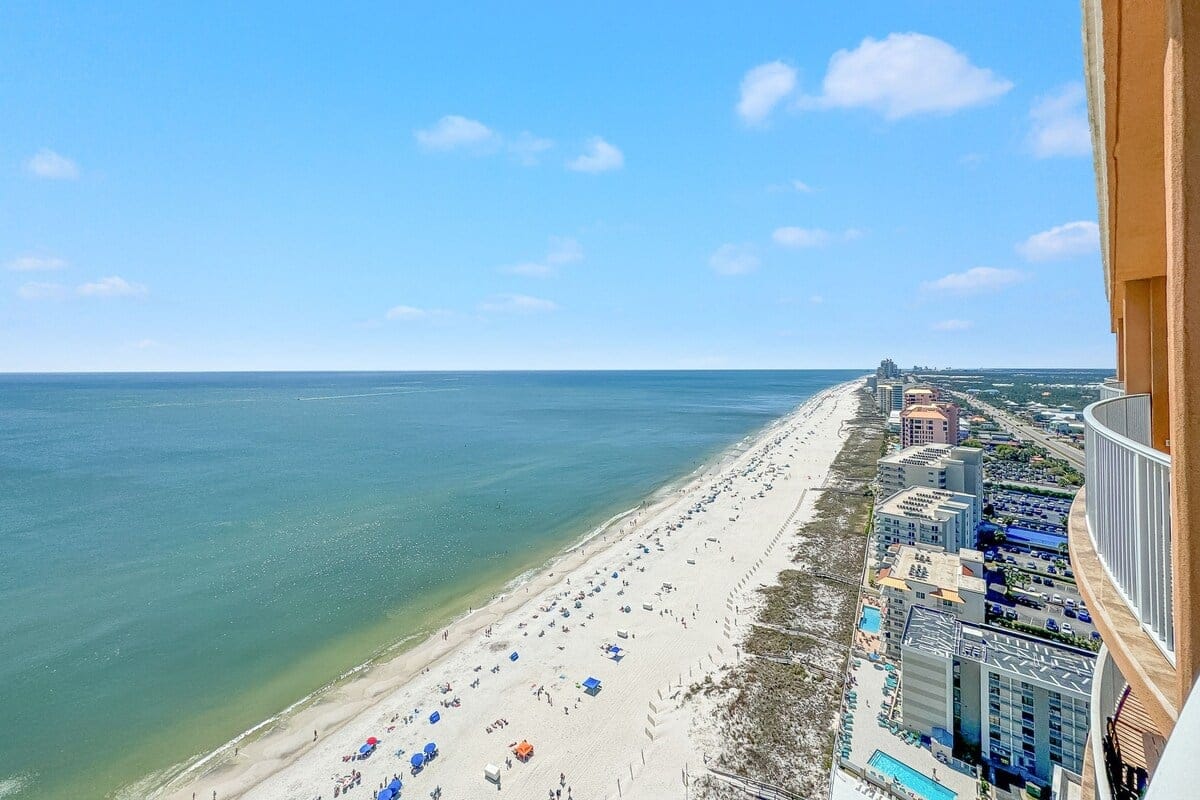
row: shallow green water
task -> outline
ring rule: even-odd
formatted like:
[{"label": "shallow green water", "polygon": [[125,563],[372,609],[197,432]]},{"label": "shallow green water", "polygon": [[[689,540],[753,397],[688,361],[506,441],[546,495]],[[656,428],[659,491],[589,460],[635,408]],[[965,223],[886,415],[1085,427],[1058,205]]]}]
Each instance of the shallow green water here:
[{"label": "shallow green water", "polygon": [[394,373],[0,376],[0,798],[29,798],[62,792],[82,797],[104,797],[144,775],[214,748],[392,644],[490,596],[498,587],[618,511],[629,507],[820,390],[859,373],[838,371],[788,372],[546,373]]}]

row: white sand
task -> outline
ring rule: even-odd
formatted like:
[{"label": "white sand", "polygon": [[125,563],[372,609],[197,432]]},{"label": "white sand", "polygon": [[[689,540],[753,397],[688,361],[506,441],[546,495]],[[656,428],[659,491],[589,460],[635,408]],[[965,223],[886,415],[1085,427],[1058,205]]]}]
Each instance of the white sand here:
[{"label": "white sand", "polygon": [[[183,800],[244,797],[253,800],[333,798],[335,777],[360,770],[362,785],[349,791],[352,798],[366,798],[395,772],[403,777],[405,797],[425,797],[439,785],[446,800],[481,797],[499,791],[483,777],[485,763],[500,765],[504,795],[544,799],[564,772],[573,798],[681,796],[683,775],[703,772],[703,754],[689,732],[695,724],[676,700],[681,691],[733,662],[756,589],[786,567],[788,538],[811,514],[816,493],[843,441],[842,424],[856,412],[855,382],[823,392],[763,432],[742,454],[731,456],[678,492],[597,538],[560,556],[539,575],[451,626],[444,641],[441,634],[327,694],[257,739],[243,742],[236,758],[227,750],[157,797]],[[441,755],[416,776],[409,775],[409,755],[429,741],[436,741]],[[510,744],[527,739],[537,748],[531,761],[506,767]],[[371,758],[343,763],[371,735],[383,741]],[[576,685],[591,675],[604,682],[598,696],[588,696]],[[601,650],[605,643],[629,648],[618,663]],[[488,733],[486,728],[501,717],[509,723]],[[403,717],[416,709],[416,721],[405,725]],[[442,714],[437,725],[427,722],[432,711]],[[630,639],[617,638],[617,629],[628,629]],[[460,707],[441,707],[456,697]],[[574,597],[587,592],[576,610]]]}]

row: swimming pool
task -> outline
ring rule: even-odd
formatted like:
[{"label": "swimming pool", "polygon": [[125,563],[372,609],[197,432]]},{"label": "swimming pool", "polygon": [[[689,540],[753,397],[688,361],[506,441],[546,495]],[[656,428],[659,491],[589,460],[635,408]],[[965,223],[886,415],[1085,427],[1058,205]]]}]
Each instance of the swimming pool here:
[{"label": "swimming pool", "polygon": [[865,605],[859,625],[860,630],[872,634],[879,634],[881,626],[881,610],[873,606]]},{"label": "swimming pool", "polygon": [[938,783],[931,778],[901,762],[880,750],[876,750],[868,761],[868,765],[876,771],[897,780],[906,788],[927,800],[956,800],[957,793]]}]

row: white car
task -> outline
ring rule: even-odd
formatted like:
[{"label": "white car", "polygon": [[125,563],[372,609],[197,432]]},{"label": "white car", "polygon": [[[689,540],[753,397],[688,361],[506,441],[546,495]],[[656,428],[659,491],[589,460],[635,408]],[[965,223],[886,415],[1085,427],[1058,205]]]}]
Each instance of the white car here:
[{"label": "white car", "polygon": [[1049,602],[1053,603],[1051,604],[1062,605],[1063,603],[1063,599],[1061,595],[1056,593],[1052,597]]},{"label": "white car", "polygon": [[1061,626],[1061,633],[1068,635],[1074,635],[1074,631],[1073,627],[1070,623],[1064,622]]}]

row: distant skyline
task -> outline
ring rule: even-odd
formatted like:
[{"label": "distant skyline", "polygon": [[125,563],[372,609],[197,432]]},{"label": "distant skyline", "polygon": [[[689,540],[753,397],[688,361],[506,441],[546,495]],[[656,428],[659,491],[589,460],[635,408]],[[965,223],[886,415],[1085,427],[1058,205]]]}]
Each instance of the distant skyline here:
[{"label": "distant skyline", "polygon": [[901,363],[964,368],[1108,367],[1115,362],[1101,267],[1077,5],[1027,1],[996,7],[939,7],[923,2],[862,4],[850,15],[830,7],[700,5],[687,14],[629,4],[586,18],[564,6],[522,3],[502,9],[359,7],[324,10],[279,4],[200,12],[155,6],[59,10],[24,2],[0,7],[0,168],[0,371],[70,371],[873,368],[885,355]]}]

